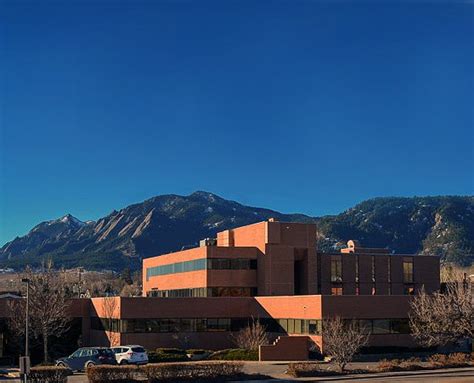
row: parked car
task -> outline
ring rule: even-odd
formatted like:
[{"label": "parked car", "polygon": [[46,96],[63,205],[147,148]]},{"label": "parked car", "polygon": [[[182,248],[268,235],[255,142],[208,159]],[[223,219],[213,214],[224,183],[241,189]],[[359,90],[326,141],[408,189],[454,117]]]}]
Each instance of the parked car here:
[{"label": "parked car", "polygon": [[84,370],[88,367],[96,365],[106,364],[110,364],[114,365],[117,364],[114,353],[110,348],[98,347],[84,347],[78,349],[68,357],[61,358],[56,361],[56,366],[63,366],[68,368],[74,371],[80,371]]},{"label": "parked car", "polygon": [[111,348],[115,355],[116,361],[119,365],[131,364],[144,364],[148,363],[148,356],[146,350],[142,346],[136,345],[127,345],[123,346],[118,346]]}]

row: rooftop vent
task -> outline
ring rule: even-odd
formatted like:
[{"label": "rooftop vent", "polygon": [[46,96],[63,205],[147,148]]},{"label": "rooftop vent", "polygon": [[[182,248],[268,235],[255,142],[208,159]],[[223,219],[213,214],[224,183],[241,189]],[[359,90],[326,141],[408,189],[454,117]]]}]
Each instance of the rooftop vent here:
[{"label": "rooftop vent", "polygon": [[206,238],[201,240],[200,241],[200,247],[215,246],[217,246],[217,242],[216,238]]}]

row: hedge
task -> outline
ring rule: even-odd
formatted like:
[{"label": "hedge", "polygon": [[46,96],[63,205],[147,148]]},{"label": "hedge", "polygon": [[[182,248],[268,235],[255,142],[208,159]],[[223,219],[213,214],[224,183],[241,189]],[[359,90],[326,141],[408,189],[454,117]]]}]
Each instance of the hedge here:
[{"label": "hedge", "polygon": [[210,355],[208,359],[213,360],[239,360],[258,361],[259,359],[258,350],[234,349],[226,349],[215,352]]},{"label": "hedge", "polygon": [[154,351],[148,351],[148,359],[150,363],[169,362],[173,362],[188,361],[189,359],[186,354],[186,351],[184,350],[172,348],[159,348]]},{"label": "hedge", "polygon": [[[216,362],[172,363],[150,364],[142,366],[114,366],[108,365],[94,366],[87,369],[87,376],[90,383],[125,383],[146,382],[151,383],[200,381],[205,382],[220,381],[228,379],[237,378],[242,374],[243,364],[238,362],[224,362],[214,361]],[[145,382],[142,378],[146,378]]]},{"label": "hedge", "polygon": [[41,366],[39,367],[32,367],[28,376],[28,383],[67,383],[67,377],[71,374],[71,370],[67,368],[58,366]]},{"label": "hedge", "polygon": [[214,380],[237,377],[241,372],[242,374],[243,364],[238,362],[217,362],[176,363],[150,364],[143,367],[149,383],[187,381],[197,381],[201,380],[206,382]]},{"label": "hedge", "polygon": [[137,382],[136,377],[140,372],[139,367],[127,365],[123,366],[103,365],[98,365],[87,368],[86,372],[88,377],[89,383],[106,383],[104,382],[120,383]]}]

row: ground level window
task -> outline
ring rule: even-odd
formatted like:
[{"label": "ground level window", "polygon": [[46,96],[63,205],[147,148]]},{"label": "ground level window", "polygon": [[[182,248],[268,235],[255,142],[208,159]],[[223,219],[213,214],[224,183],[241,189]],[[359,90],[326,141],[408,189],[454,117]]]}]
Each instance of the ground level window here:
[{"label": "ground level window", "polygon": [[414,295],[414,289],[413,285],[405,285],[404,288],[404,295]]},{"label": "ground level window", "polygon": [[331,289],[331,295],[343,295],[343,287],[341,286],[333,286]]}]

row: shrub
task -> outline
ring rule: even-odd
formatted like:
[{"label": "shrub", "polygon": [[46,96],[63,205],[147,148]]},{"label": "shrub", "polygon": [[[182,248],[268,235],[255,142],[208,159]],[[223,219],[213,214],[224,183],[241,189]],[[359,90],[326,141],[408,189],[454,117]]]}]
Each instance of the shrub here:
[{"label": "shrub", "polygon": [[448,363],[447,362],[448,360],[446,355],[440,354],[434,354],[429,357],[428,360],[427,360],[430,365],[436,368],[443,367],[447,366]]},{"label": "shrub", "polygon": [[390,360],[384,359],[378,363],[377,370],[380,372],[384,372],[399,371],[402,369],[400,365],[400,361],[397,359]]},{"label": "shrub", "polygon": [[437,354],[433,355],[428,358],[428,361],[433,367],[438,368],[457,367],[468,366],[470,362],[470,355],[463,353],[454,353],[449,355]]},{"label": "shrub", "polygon": [[340,375],[340,373],[326,369],[322,369],[318,363],[310,362],[299,362],[295,363],[289,363],[286,373],[294,377],[312,377],[323,376]]},{"label": "shrub", "polygon": [[32,367],[28,376],[28,383],[67,383],[67,377],[71,374],[71,370],[67,368],[63,367],[55,366],[44,366],[40,367]]},{"label": "shrub", "polygon": [[196,362],[194,363],[176,363],[150,364],[143,367],[149,383],[187,381],[203,381],[208,382],[215,380],[226,378],[235,378],[242,373],[243,365],[242,363],[234,362]]},{"label": "shrub", "polygon": [[208,350],[202,349],[189,349],[185,352],[188,354],[196,355],[212,353],[213,352]]},{"label": "shrub", "polygon": [[189,360],[186,354],[185,350],[169,348],[159,348],[154,351],[148,352],[148,358],[150,363],[169,362],[174,362],[187,361]]},{"label": "shrub", "polygon": [[320,370],[318,364],[312,363],[289,363],[286,373],[294,377],[298,377],[309,376],[317,374]]},{"label": "shrub", "polygon": [[154,351],[166,354],[174,354],[172,355],[179,354],[186,355],[186,350],[175,348],[158,348]]},{"label": "shrub", "polygon": [[127,383],[136,382],[135,376],[140,369],[135,366],[123,366],[101,365],[90,367],[86,371],[88,379],[90,383],[104,383],[108,382],[119,383]]},{"label": "shrub", "polygon": [[465,366],[469,365],[470,360],[470,356],[469,354],[461,353],[454,353],[447,356],[447,362],[449,366],[458,367]]},{"label": "shrub", "polygon": [[209,357],[210,360],[243,360],[258,361],[259,359],[258,350],[232,349],[225,349],[212,353]]}]

